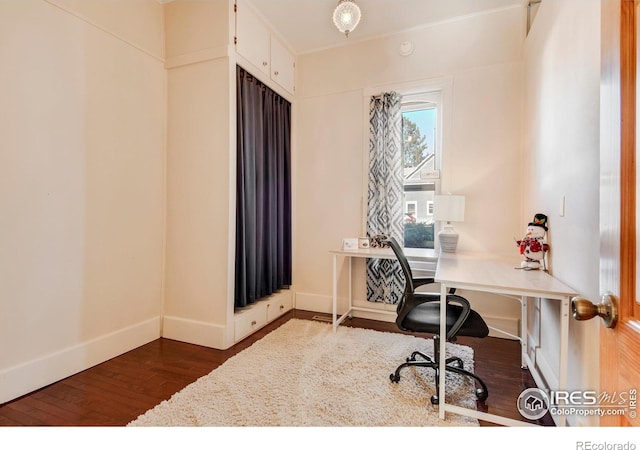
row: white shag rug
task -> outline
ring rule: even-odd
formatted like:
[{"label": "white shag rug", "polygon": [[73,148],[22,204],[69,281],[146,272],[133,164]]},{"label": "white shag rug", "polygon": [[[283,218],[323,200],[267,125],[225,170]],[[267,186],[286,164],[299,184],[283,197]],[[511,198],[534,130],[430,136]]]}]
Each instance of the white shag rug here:
[{"label": "white shag rug", "polygon": [[[330,324],[310,320],[292,319],[182,390],[131,422],[127,426],[251,426],[343,426],[356,427],[405,426],[479,426],[476,419],[448,413],[445,421],[439,420],[437,407],[431,404],[430,397],[435,392],[434,371],[430,369],[404,368],[399,383],[391,382],[389,376],[416,349],[432,355],[433,341],[408,335],[340,326],[335,334]],[[447,402],[475,410],[474,384],[469,378],[447,373]],[[469,347],[447,343],[447,356],[461,356],[467,369],[473,369],[473,350]]]}]

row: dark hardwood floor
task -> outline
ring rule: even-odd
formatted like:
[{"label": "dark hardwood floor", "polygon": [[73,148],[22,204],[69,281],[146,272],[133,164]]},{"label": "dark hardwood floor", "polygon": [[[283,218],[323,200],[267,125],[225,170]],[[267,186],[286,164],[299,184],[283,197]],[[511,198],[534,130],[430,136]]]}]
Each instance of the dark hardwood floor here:
[{"label": "dark hardwood floor", "polygon": [[[303,311],[291,311],[228,350],[218,350],[166,339],[159,339],[120,356],[34,392],[0,406],[0,426],[123,426],[200,377],[205,375],[291,318],[310,319],[320,314]],[[523,420],[516,407],[516,399],[522,390],[535,385],[528,371],[519,368],[519,344],[515,341],[493,338],[459,338],[458,343],[474,348],[476,372],[487,384],[490,395],[485,405],[479,402],[478,409],[518,420]],[[354,318],[346,321],[345,325],[399,333],[396,324],[363,319]],[[553,425],[551,418],[547,416],[535,423],[547,426]],[[493,424],[481,422],[484,427]]]}]

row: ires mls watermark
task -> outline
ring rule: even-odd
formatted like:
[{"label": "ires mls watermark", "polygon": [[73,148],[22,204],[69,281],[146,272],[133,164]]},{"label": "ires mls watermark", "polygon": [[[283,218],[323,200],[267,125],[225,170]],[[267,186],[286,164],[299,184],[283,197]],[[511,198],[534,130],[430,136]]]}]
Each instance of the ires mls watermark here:
[{"label": "ires mls watermark", "polygon": [[553,391],[547,392],[538,388],[528,388],[521,393],[517,400],[517,406],[521,415],[530,420],[536,420],[545,416],[548,412],[555,416],[627,416],[633,420],[637,415],[637,390],[634,388],[624,391],[610,393],[606,392],[598,392],[590,390],[584,391]]}]

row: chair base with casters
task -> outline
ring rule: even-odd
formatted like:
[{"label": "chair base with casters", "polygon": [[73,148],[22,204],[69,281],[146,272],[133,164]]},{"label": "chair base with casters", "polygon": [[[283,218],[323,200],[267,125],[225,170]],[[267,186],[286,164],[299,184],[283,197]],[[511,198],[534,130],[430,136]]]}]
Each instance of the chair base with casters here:
[{"label": "chair base with casters", "polygon": [[[432,357],[419,351],[414,351],[406,360],[406,362],[397,367],[394,373],[390,374],[390,381],[397,383],[400,381],[400,371],[406,367],[424,367],[433,369],[435,372],[435,386],[436,392],[430,399],[433,405],[439,405],[439,373],[440,339],[436,335],[433,340],[434,342],[434,356]],[[458,357],[449,357],[445,363],[445,370],[473,378],[480,386],[475,391],[476,398],[480,401],[485,401],[488,397],[488,390],[486,384],[475,374],[464,369],[464,362]]]},{"label": "chair base with casters", "polygon": [[[401,247],[395,239],[389,238],[387,242],[394,252],[402,270],[405,281],[404,293],[397,307],[396,325],[403,331],[420,334],[426,333],[435,335],[433,357],[419,351],[415,351],[390,376],[391,382],[399,382],[401,370],[409,366],[430,368],[435,371],[436,394],[432,396],[431,401],[434,405],[439,404],[440,346],[440,339],[445,338],[447,342],[454,342],[458,336],[466,336],[482,338],[487,337],[489,333],[488,325],[479,314],[472,309],[467,299],[458,295],[452,289],[447,293],[446,298],[445,326],[446,332],[446,337],[439,336],[440,330],[440,313],[441,295],[437,293],[416,291],[417,288],[435,282],[434,278],[414,278],[408,261]],[[464,368],[463,362],[459,357],[447,358],[444,370],[472,378],[480,387],[475,390],[476,398],[480,401],[485,401],[488,397],[488,390],[484,382],[477,376]]]}]

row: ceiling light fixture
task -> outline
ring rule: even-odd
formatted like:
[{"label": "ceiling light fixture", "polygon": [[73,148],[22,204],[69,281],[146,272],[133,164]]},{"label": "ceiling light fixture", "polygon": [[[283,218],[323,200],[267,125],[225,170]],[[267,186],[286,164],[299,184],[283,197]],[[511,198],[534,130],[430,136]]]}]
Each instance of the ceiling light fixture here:
[{"label": "ceiling light fixture", "polygon": [[340,0],[333,14],[333,20],[336,27],[348,37],[350,32],[354,30],[360,21],[361,15],[360,7],[352,0]]}]

